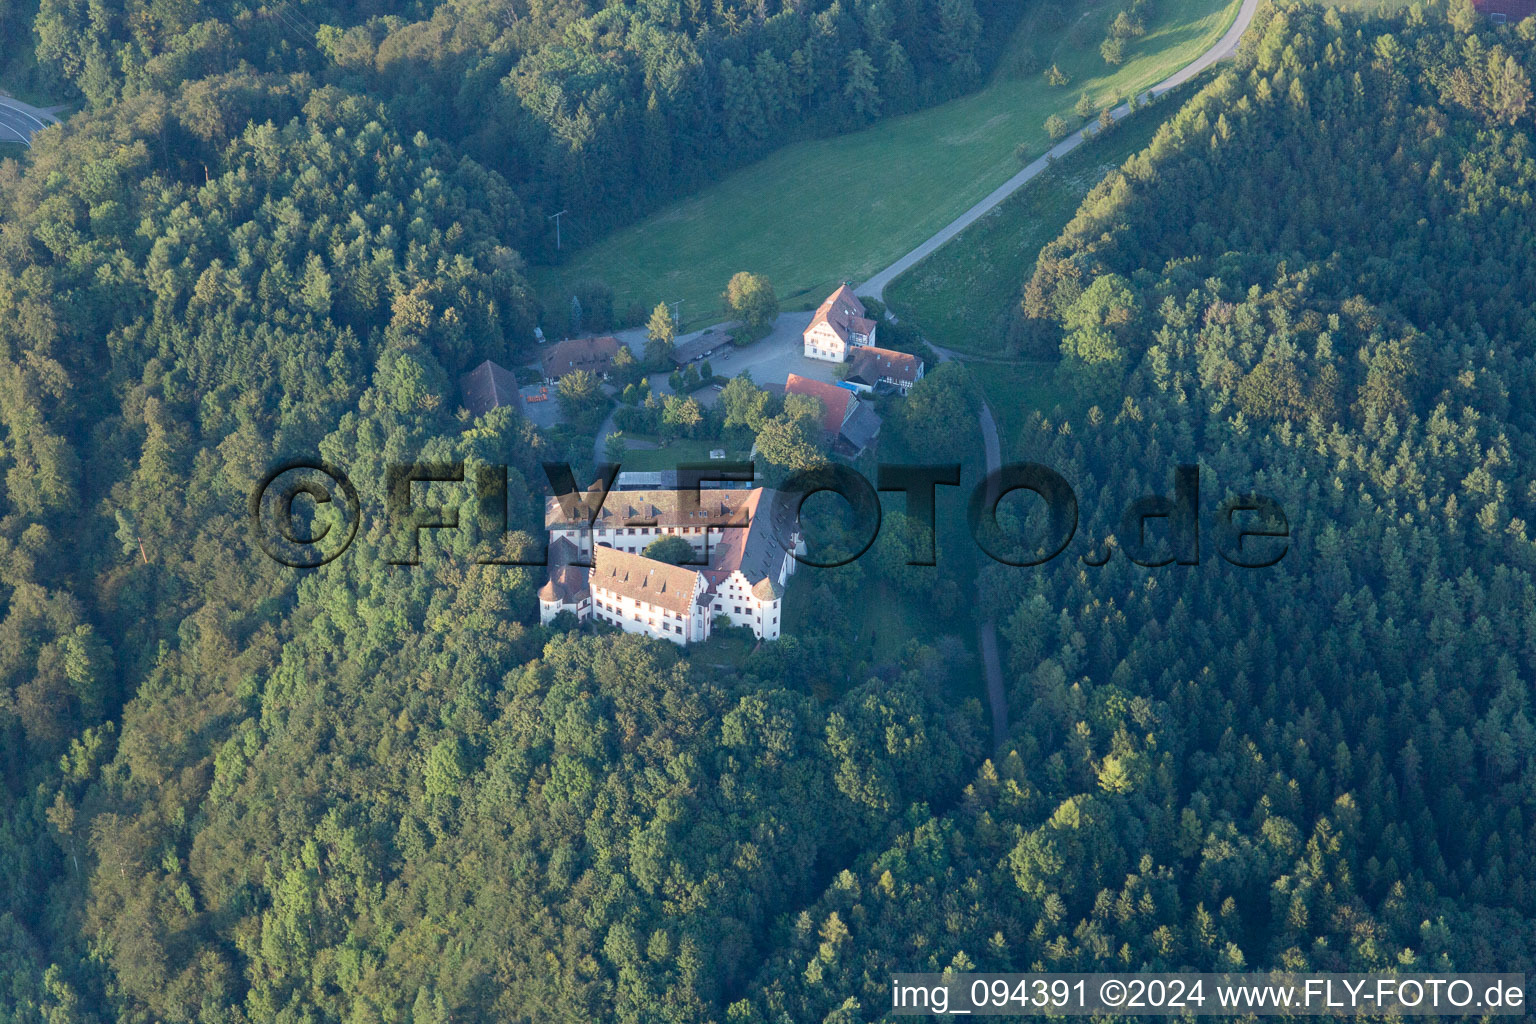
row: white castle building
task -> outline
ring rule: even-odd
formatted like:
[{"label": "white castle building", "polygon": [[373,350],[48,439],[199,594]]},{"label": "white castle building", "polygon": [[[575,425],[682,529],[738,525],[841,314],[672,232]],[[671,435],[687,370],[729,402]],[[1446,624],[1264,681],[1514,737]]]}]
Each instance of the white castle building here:
[{"label": "white castle building", "polygon": [[[791,509],[775,513],[774,490],[701,489],[695,506],[688,491],[611,491],[589,525],[586,506],[574,504],[569,510],[552,497],[546,503],[546,528],[550,534],[551,579],[539,592],[541,621],[547,624],[567,610],[583,622],[590,616],[630,631],[685,644],[708,639],[715,616],[722,616],[768,641],[780,637],[783,589],[796,564],[793,554],[805,552]],[[649,543],[664,537],[681,537],[693,546],[699,565],[672,565],[641,554]],[[578,559],[591,562],[590,570],[572,564]]]}]

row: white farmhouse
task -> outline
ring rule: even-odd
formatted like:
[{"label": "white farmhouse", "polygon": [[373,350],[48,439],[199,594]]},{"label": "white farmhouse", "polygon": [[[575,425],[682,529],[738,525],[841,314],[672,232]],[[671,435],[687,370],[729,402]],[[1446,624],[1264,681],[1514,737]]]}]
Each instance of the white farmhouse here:
[{"label": "white farmhouse", "polygon": [[877,326],[875,321],[867,317],[865,307],[845,283],[827,298],[816,311],[811,322],[803,333],[804,355],[808,358],[834,362],[845,362],[852,348],[874,345]]}]

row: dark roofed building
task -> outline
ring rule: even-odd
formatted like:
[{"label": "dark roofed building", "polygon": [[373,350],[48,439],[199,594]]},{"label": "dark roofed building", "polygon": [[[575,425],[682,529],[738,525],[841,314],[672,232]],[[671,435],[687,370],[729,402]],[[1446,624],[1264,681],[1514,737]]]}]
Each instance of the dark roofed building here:
[{"label": "dark roofed building", "polygon": [[543,378],[546,382],[554,383],[566,374],[579,370],[585,370],[606,378],[611,371],[621,343],[614,336],[567,339],[557,344],[541,357]]},{"label": "dark roofed building", "polygon": [[850,372],[845,382],[863,391],[871,391],[886,386],[906,394],[923,375],[924,365],[920,358],[906,353],[870,346],[862,346],[852,350]]},{"label": "dark roofed building", "polygon": [[1495,23],[1516,23],[1528,17],[1536,16],[1536,0],[1473,0],[1474,8]]},{"label": "dark roofed building", "polygon": [[870,407],[861,403],[844,423],[833,447],[855,456],[861,453],[875,442],[882,425],[879,415]]},{"label": "dark roofed building", "polygon": [[549,569],[549,579],[539,591],[538,596],[541,600],[576,606],[586,601],[589,596],[588,577],[588,568],[572,565],[557,565]]},{"label": "dark roofed building", "polygon": [[733,334],[705,333],[694,339],[674,346],[671,355],[672,362],[680,368],[698,360],[711,356],[718,350],[733,343]]},{"label": "dark roofed building", "polygon": [[558,540],[549,546],[549,579],[538,592],[543,620],[546,624],[562,612],[568,611],[584,620],[591,611],[588,568],[574,564],[579,554],[576,547],[566,540]]},{"label": "dark roofed building", "polygon": [[709,567],[701,570],[712,591],[727,580],[733,572],[740,572],[749,580],[760,582],[762,578],[777,577],[782,569],[787,551],[785,540],[795,535],[795,511],[789,502],[777,502],[777,491],[767,488],[758,488],[749,492],[742,507],[749,517],[749,529],[725,530],[713,553]]},{"label": "dark roofed building", "polygon": [[526,406],[515,379],[510,372],[491,360],[487,360],[459,379],[463,405],[473,416],[479,417],[493,409],[505,406],[511,406],[521,413],[526,413]]},{"label": "dark roofed building", "polygon": [[881,419],[869,406],[858,401],[858,395],[849,388],[831,384],[790,373],[785,385],[786,394],[810,395],[819,399],[823,404],[824,412],[821,425],[825,436],[834,449],[850,455],[857,455],[872,445],[881,428]]}]

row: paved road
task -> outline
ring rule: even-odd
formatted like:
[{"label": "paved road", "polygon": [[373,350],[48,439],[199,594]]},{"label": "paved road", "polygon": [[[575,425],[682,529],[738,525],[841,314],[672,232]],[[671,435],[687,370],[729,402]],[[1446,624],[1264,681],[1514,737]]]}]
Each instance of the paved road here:
[{"label": "paved road", "polygon": [[[997,760],[1003,758],[1008,734],[1008,720],[1006,692],[997,643],[995,615],[990,614],[979,626],[979,638],[992,727],[994,753]],[[983,399],[978,414],[984,447],[987,472],[992,473],[1001,467],[1001,446],[996,424],[990,409]],[[930,342],[929,345],[941,362],[962,361],[964,357]],[[991,611],[992,607],[978,577],[977,606]],[[997,497],[989,493],[989,498]]]},{"label": "paved road", "polygon": [[[1003,675],[997,646],[995,613],[988,615],[980,627],[980,641],[991,716],[994,748],[999,758],[1003,757],[1008,735],[1008,707]],[[994,418],[984,400],[978,413],[982,430],[988,474],[1001,468],[1000,442]],[[978,606],[994,611],[988,594],[983,592],[978,579]],[[989,492],[989,500],[999,496]]]},{"label": "paved road", "polygon": [[[836,364],[806,358],[803,354],[803,333],[813,315],[810,311],[780,313],[771,333],[744,348],[722,348],[710,357],[711,369],[720,376],[733,377],[750,370],[753,381],[760,386],[775,383],[782,385],[790,372],[827,381],[834,381]],[[643,327],[617,332],[619,340],[629,346],[638,359],[643,359],[647,332]],[[678,336],[677,343],[683,344],[704,336],[705,330]],[[706,330],[722,335],[730,333],[731,325],[722,323]],[[653,387],[666,376],[651,375]]]},{"label": "paved road", "polygon": [[49,112],[0,94],[0,142],[20,142],[30,148],[30,141],[33,133],[60,121]]},{"label": "paved road", "polygon": [[[780,316],[771,335],[745,349],[732,353],[730,359],[711,358],[713,370],[729,377],[749,369],[756,384],[781,383],[788,372],[834,381],[833,365],[804,358],[800,336],[810,317],[810,313],[785,313]],[[1086,127],[1070,135],[925,242],[856,288],[856,294],[881,298],[889,282],[936,250],[1047,168],[1052,157],[1059,158],[1077,147],[1092,133]],[[978,629],[996,756],[1002,757],[1008,734],[1006,690],[998,651],[995,615],[989,615]],[[1229,31],[1217,43],[1189,65],[1147,91],[1146,96],[1154,97],[1189,80],[1235,51],[1262,0],[1245,0]],[[978,414],[989,474],[1001,467],[1001,447],[994,417],[983,400]],[[618,337],[642,359],[646,334],[643,328],[618,333]],[[595,455],[601,460],[603,439],[612,429],[612,415],[594,438]],[[965,361],[965,357],[929,343],[940,361]],[[1116,120],[1131,112],[1129,103],[1112,111]],[[985,595],[978,593],[978,604],[991,610]],[[663,384],[665,377],[652,376],[653,385]],[[703,332],[679,337],[679,342],[690,340]],[[1009,362],[982,358],[975,361]]]},{"label": "paved road", "polygon": [[[1052,157],[1058,158],[1075,149],[1090,133],[1086,126],[1063,140],[932,237],[855,289],[857,294],[882,299],[884,288],[894,279],[946,243],[1048,167]],[[991,717],[995,756],[1002,757],[1008,734],[1006,690],[998,651],[995,614],[989,614],[979,627],[979,638]],[[1218,61],[1233,54],[1262,0],[1244,0],[1236,19],[1222,39],[1193,62],[1144,94],[1150,98],[1186,82]],[[994,417],[983,400],[978,414],[989,474],[1001,466],[1000,443]],[[966,361],[966,357],[929,343],[940,361]],[[1131,112],[1128,103],[1112,111],[1116,120]],[[978,606],[992,610],[986,595],[978,592]],[[979,362],[1007,362],[981,357]]]},{"label": "paved road", "polygon": [[[953,238],[1047,168],[1052,160],[1066,155],[1097,131],[1096,126],[1085,126],[1055,145],[1043,156],[1032,162],[982,200],[913,250],[857,287],[855,294],[883,299],[884,289],[890,282]],[[1153,97],[1188,81],[1220,60],[1233,54],[1262,0],[1243,0],[1242,6],[1230,29],[1216,44],[1187,66],[1147,91],[1146,96]],[[1112,111],[1116,121],[1130,113],[1130,104],[1124,104]]]}]

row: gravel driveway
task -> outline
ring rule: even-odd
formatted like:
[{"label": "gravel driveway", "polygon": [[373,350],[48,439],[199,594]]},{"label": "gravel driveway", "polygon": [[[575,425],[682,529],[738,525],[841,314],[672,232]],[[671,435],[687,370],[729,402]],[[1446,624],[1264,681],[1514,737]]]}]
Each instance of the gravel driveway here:
[{"label": "gravel driveway", "polygon": [[[769,335],[744,348],[729,347],[717,352],[708,359],[715,374],[733,378],[745,370],[750,372],[753,381],[760,386],[771,383],[783,384],[790,372],[828,382],[836,382],[836,364],[804,358],[802,335],[813,314],[807,311],[781,313]],[[617,337],[635,353],[637,358],[643,358],[647,335],[644,327],[617,332]],[[651,374],[652,388],[665,393],[666,374]],[[679,336],[678,343],[686,342],[702,336],[704,331]]]}]

